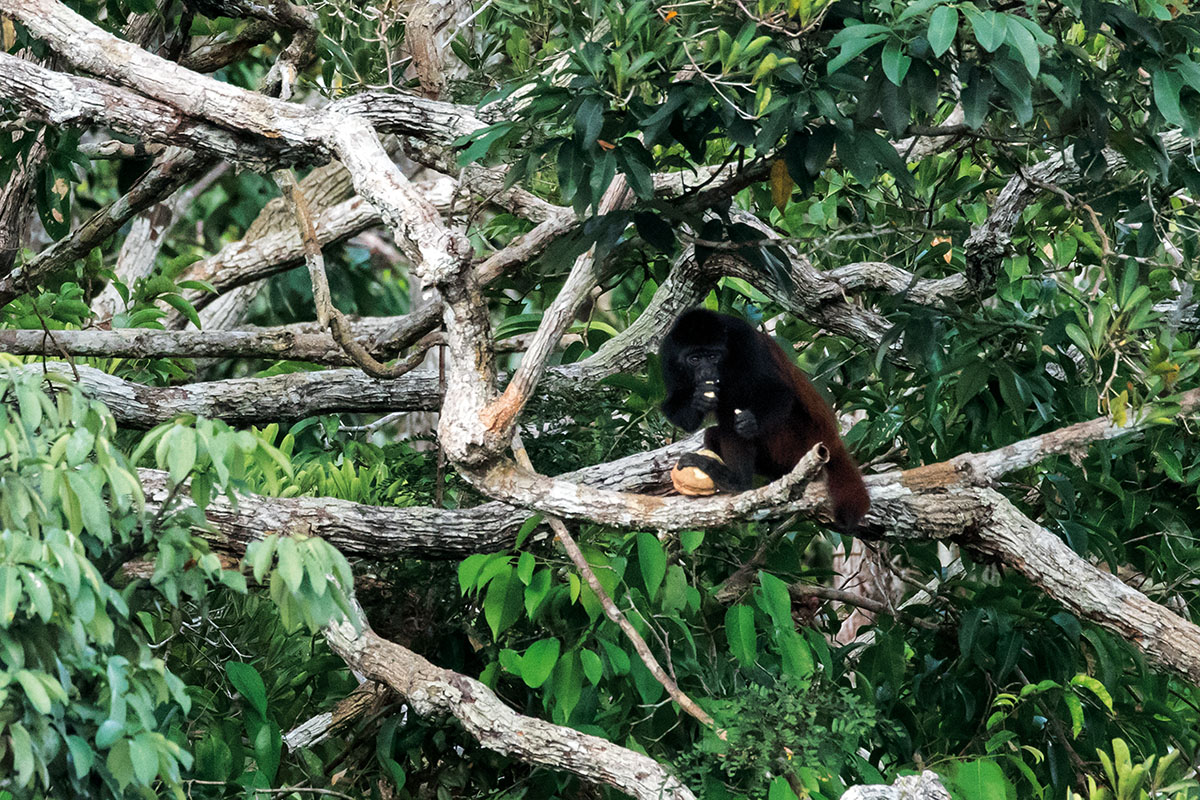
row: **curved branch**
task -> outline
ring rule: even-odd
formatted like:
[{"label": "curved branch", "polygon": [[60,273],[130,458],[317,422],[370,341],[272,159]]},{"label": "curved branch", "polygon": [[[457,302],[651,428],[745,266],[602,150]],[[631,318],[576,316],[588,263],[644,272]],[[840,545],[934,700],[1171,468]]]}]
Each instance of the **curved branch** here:
[{"label": "curved branch", "polygon": [[698,527],[712,527],[736,521],[750,521],[767,517],[773,510],[786,504],[794,511],[800,508],[811,514],[819,507],[820,497],[803,491],[828,459],[828,451],[819,443],[804,456],[788,474],[760,488],[736,494],[697,498],[681,496],[663,497],[598,489],[583,483],[538,475],[519,468],[511,462],[500,462],[481,474],[464,471],[464,476],[483,491],[504,501],[559,517],[581,519],[622,528],[644,528],[660,531],[672,531]]}]

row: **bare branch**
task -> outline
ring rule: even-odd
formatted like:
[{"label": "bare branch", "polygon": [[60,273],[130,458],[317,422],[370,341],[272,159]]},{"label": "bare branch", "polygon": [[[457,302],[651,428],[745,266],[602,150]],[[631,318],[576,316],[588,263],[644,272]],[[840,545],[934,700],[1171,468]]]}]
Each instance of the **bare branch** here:
[{"label": "bare branch", "polygon": [[[1002,260],[1011,247],[1011,237],[1023,210],[1044,186],[1069,184],[1078,180],[1083,173],[1074,155],[1074,146],[1064,150],[1053,153],[1037,164],[1014,175],[991,204],[991,211],[985,221],[974,228],[964,244],[967,266],[966,276],[975,290],[988,295]],[[1194,140],[1179,131],[1171,131],[1160,138],[1162,149],[1169,157],[1188,152],[1194,147]],[[1112,148],[1106,148],[1102,154],[1109,172],[1124,168],[1127,162],[1125,156]]]},{"label": "bare branch", "polygon": [[[482,421],[488,430],[502,438],[511,438],[511,429],[545,371],[548,358],[575,317],[576,313],[598,282],[595,244],[588,251],[577,258],[563,286],[543,315],[536,334],[518,368],[502,394],[481,411]],[[617,176],[607,190],[597,208],[598,214],[606,214],[629,205],[635,197],[622,176]]]},{"label": "bare branch", "polygon": [[[80,365],[78,369],[84,392],[107,404],[121,424],[137,428],[147,428],[184,413],[226,420],[231,424],[254,424],[267,419],[294,420],[317,414],[344,411],[386,412],[397,409],[434,410],[441,404],[436,378],[406,376],[390,381],[373,380],[354,369],[336,369],[319,372],[300,372],[260,378],[238,378],[192,384],[180,387],[158,388],[123,380],[94,368]],[[25,366],[23,370],[70,372],[70,365],[58,362]]]},{"label": "bare branch", "polygon": [[803,499],[795,500],[826,462],[828,455],[823,445],[818,444],[802,458],[787,475],[760,488],[736,494],[697,498],[678,496],[664,498],[632,493],[601,490],[573,481],[536,475],[509,463],[499,463],[482,475],[465,472],[466,477],[491,496],[548,514],[575,519],[586,519],[600,524],[623,528],[637,527],[660,531],[671,531],[765,518],[773,513],[767,510],[785,507],[802,508],[811,514],[817,511],[822,501],[821,494],[804,493]]},{"label": "bare branch", "polygon": [[654,760],[598,737],[519,714],[508,707],[485,685],[462,674],[440,668],[413,652],[377,636],[368,627],[358,632],[350,622],[328,626],[325,634],[331,648],[354,670],[395,690],[418,715],[449,714],[459,721],[466,732],[487,748],[527,763],[568,771],[590,782],[611,786],[639,800],[694,800],[691,792]]},{"label": "bare branch", "polygon": [[967,539],[973,549],[999,558],[1077,614],[1113,632],[1132,644],[1158,665],[1180,674],[1193,684],[1200,683],[1200,627],[1157,604],[1110,573],[1096,568],[1075,554],[1061,539],[1027,518],[1003,496],[991,489],[979,489],[978,496],[981,504],[985,504],[988,512],[988,523]]},{"label": "bare branch", "polygon": [[[983,453],[964,453],[940,464],[909,471],[910,481],[923,470],[928,470],[930,478],[944,470],[953,470],[953,475],[947,474],[948,478],[957,482],[989,485],[1004,475],[1034,465],[1051,456],[1083,454],[1093,442],[1110,440],[1138,434],[1156,423],[1161,424],[1158,411],[1151,407],[1140,417],[1123,426],[1116,425],[1111,418],[1106,416],[1068,426]],[[1200,409],[1200,389],[1195,389],[1171,399],[1180,406],[1176,415],[1181,418],[1195,415]]]},{"label": "bare branch", "polygon": [[40,120],[59,127],[83,126],[98,124],[150,141],[208,153],[238,163],[260,167],[295,161],[305,154],[291,150],[291,158],[285,157],[289,150],[285,143],[265,138],[250,139],[208,122],[195,119],[169,105],[93,79],[73,76],[43,68],[4,53],[0,53],[0,93],[14,100],[28,113]]}]

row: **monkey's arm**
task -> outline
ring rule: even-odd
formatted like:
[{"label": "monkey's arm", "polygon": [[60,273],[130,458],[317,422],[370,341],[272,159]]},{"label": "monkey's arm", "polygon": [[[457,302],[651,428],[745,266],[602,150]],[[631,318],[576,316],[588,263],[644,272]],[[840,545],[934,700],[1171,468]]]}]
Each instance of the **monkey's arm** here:
[{"label": "monkey's arm", "polygon": [[[720,424],[707,429],[705,433],[705,446],[720,457],[720,462],[707,458],[707,464],[696,463],[684,464],[698,467],[708,473],[720,491],[731,492],[738,492],[750,489],[753,485],[755,457],[758,448],[754,442],[741,437],[724,425]],[[689,454],[704,458],[701,454]]]},{"label": "monkey's arm", "polygon": [[734,424],[735,430],[738,435],[744,439],[753,439],[758,435],[761,429],[756,416],[750,409],[735,409]]},{"label": "monkey's arm", "polygon": [[669,396],[663,404],[662,409],[666,417],[675,425],[690,433],[699,428],[703,421],[704,414],[696,408],[690,396],[681,392]]},{"label": "monkey's arm", "polygon": [[694,467],[700,469],[711,479],[718,490],[724,492],[740,492],[751,488],[750,484],[744,481],[732,470],[722,462],[698,452],[684,454],[678,461],[678,467]]},{"label": "monkey's arm", "polygon": [[694,386],[690,385],[679,387],[669,394],[662,407],[664,413],[672,423],[690,433],[700,427],[709,412],[716,410],[718,402],[715,385],[701,384]]}]

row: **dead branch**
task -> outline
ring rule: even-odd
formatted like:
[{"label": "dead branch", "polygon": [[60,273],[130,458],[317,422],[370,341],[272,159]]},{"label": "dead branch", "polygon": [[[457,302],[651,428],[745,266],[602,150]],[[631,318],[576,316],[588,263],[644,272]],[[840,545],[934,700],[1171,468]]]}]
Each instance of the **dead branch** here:
[{"label": "dead branch", "polygon": [[567,771],[589,782],[610,786],[641,800],[693,800],[694,795],[659,764],[645,755],[618,746],[604,739],[517,713],[508,707],[487,686],[467,676],[434,666],[420,655],[374,634],[368,626],[357,632],[349,621],[327,627],[325,636],[332,650],[344,659],[352,669],[393,689],[419,716],[452,715],[481,746],[526,763]]},{"label": "dead branch", "polygon": [[[599,281],[599,266],[596,262],[596,245],[577,258],[563,286],[544,313],[535,336],[519,366],[502,394],[481,411],[483,422],[492,433],[503,438],[511,438],[512,427],[545,371],[548,358],[575,317],[579,308]],[[607,189],[597,209],[598,214],[605,214],[628,206],[635,199],[623,176],[617,176]]]},{"label": "dead branch", "polygon": [[[302,372],[259,378],[240,378],[196,383],[179,387],[159,388],[127,381],[88,366],[78,365],[82,391],[109,406],[120,423],[135,428],[147,428],[184,413],[226,420],[231,424],[257,424],[265,419],[294,420],[317,414],[352,410],[383,413],[397,409],[436,410],[441,401],[436,379],[406,375],[396,380],[382,381],[369,378],[356,369],[336,369],[319,372]],[[28,365],[21,369],[71,374],[71,366],[62,362]],[[269,403],[269,410],[264,414],[264,403]]]},{"label": "dead branch", "polygon": [[816,598],[832,601],[868,610],[877,614],[884,614],[895,616],[910,625],[928,630],[938,630],[940,626],[936,623],[909,614],[905,614],[883,602],[867,597],[860,593],[826,586],[798,583],[788,584],[788,590],[793,599]]}]

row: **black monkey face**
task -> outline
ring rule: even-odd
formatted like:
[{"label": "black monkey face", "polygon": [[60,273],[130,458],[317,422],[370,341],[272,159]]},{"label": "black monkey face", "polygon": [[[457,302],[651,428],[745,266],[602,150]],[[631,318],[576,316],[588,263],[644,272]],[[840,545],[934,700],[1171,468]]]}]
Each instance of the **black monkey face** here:
[{"label": "black monkey face", "polygon": [[725,353],[723,348],[697,347],[687,349],[682,355],[683,365],[691,374],[695,383],[700,384],[709,383],[718,384]]}]

